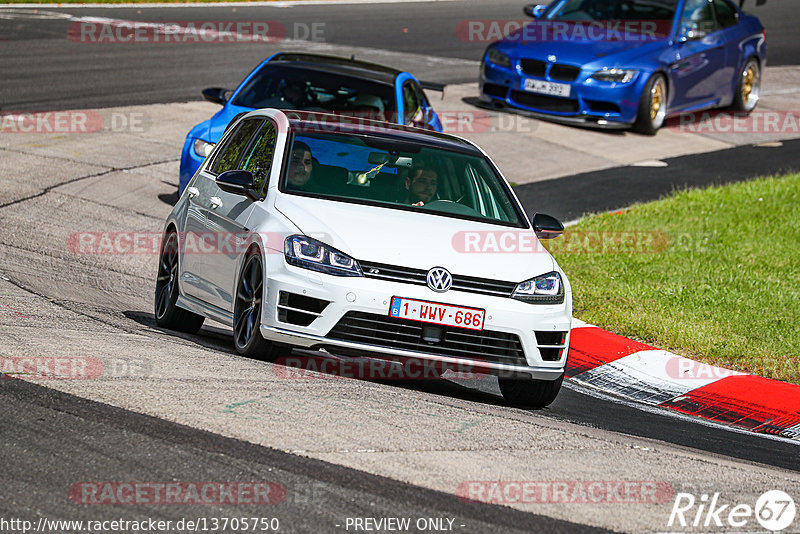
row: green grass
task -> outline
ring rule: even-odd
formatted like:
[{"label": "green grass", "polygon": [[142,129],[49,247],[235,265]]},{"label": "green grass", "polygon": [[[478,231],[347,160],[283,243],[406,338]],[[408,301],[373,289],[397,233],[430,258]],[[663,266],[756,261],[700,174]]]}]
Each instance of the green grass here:
[{"label": "green grass", "polygon": [[[621,213],[592,216],[567,229],[565,235],[547,244],[573,284],[574,315],[582,320],[669,351],[709,363],[800,384],[800,174],[786,176],[765,178],[732,185],[681,191],[659,201],[637,205]],[[600,242],[605,246],[605,253],[594,252]],[[615,244],[611,237],[622,238],[623,245]]]}]

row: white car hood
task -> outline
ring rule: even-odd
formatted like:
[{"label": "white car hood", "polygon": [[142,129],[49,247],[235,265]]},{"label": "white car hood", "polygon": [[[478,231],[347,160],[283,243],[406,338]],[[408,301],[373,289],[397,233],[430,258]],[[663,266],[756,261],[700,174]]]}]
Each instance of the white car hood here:
[{"label": "white car hood", "polygon": [[278,194],[274,206],[307,235],[332,246],[360,261],[386,264],[427,270],[438,265],[454,274],[514,282],[521,282],[556,269],[554,259],[539,243],[533,231],[434,215],[298,196]]}]

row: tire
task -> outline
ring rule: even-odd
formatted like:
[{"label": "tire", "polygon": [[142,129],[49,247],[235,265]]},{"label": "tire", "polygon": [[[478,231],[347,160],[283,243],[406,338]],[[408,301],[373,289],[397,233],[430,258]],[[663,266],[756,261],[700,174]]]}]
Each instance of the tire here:
[{"label": "tire", "polygon": [[260,329],[264,289],[263,266],[260,251],[256,248],[251,248],[246,255],[240,275],[236,285],[236,293],[234,299],[234,307],[233,328],[234,346],[239,354],[253,358],[271,360],[277,356],[277,351],[283,346],[270,342],[262,337]]},{"label": "tire", "polygon": [[155,291],[154,306],[154,313],[157,325],[161,327],[192,334],[200,330],[205,318],[188,310],[178,307],[176,303],[179,295],[178,280],[178,241],[177,234],[173,231],[169,231],[165,235],[159,258],[159,265]]},{"label": "tire", "polygon": [[559,378],[553,381],[529,379],[499,378],[499,386],[504,398],[512,405],[529,408],[544,408],[553,402],[559,393],[563,381],[564,375],[562,374]]},{"label": "tire", "polygon": [[732,108],[735,111],[749,113],[756,107],[760,98],[761,74],[759,61],[755,57],[751,57],[745,63],[738,77]]},{"label": "tire", "polygon": [[639,133],[647,135],[655,135],[664,123],[667,115],[667,100],[668,95],[666,78],[661,74],[654,74],[648,81],[640,99],[638,112],[636,120],[633,126],[633,130]]}]

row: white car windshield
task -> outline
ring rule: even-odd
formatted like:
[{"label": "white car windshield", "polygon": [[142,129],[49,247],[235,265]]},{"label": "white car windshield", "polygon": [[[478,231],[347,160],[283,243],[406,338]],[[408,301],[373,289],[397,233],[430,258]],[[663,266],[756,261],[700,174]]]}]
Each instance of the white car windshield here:
[{"label": "white car windshield", "polygon": [[393,139],[359,135],[315,133],[295,135],[280,188],[284,192],[397,209],[417,211],[458,218],[478,220],[511,226],[526,227],[527,221],[511,195],[507,185],[483,156]]}]

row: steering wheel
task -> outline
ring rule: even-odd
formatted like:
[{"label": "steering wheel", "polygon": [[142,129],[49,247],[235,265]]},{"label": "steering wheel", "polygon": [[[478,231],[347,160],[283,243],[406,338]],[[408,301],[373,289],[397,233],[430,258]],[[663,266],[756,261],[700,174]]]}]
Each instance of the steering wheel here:
[{"label": "steering wheel", "polygon": [[465,215],[480,215],[480,212],[470,207],[451,200],[443,199],[438,199],[425,204],[424,207],[436,209],[438,211],[449,213]]}]

